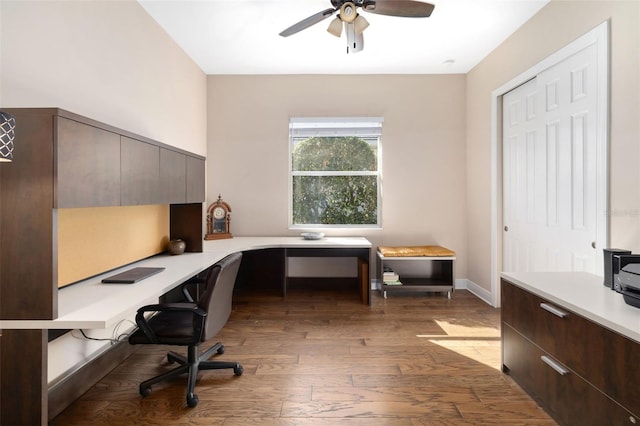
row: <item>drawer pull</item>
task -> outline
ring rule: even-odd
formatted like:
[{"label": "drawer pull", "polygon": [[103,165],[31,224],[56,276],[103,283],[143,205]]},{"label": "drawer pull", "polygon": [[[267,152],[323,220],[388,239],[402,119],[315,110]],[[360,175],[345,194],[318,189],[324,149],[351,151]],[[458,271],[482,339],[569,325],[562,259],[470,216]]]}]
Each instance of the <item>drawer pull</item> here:
[{"label": "drawer pull", "polygon": [[565,318],[568,314],[552,305],[545,303],[540,303],[540,307],[545,310],[561,318]]},{"label": "drawer pull", "polygon": [[559,374],[564,376],[565,375],[569,373],[569,370],[568,370],[563,366],[551,358],[548,357],[544,355],[540,357],[542,361],[553,369]]}]

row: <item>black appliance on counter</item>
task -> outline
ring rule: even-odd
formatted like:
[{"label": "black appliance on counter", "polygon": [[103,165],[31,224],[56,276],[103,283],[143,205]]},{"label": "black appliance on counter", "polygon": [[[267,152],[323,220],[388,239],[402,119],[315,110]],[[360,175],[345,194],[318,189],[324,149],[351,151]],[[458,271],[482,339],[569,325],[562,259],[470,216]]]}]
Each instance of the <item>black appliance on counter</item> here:
[{"label": "black appliance on counter", "polygon": [[622,294],[626,303],[632,306],[640,308],[640,254],[632,254],[631,251],[616,249],[604,249],[604,285],[609,287],[615,291]]},{"label": "black appliance on counter", "polygon": [[614,271],[618,272],[620,268],[619,267],[619,259],[615,255],[630,255],[632,252],[628,250],[612,248],[603,248],[604,266],[604,285],[614,290],[613,282],[614,284]]},{"label": "black appliance on counter", "polygon": [[626,303],[633,306],[640,308],[640,263],[629,263],[620,269],[618,276],[618,281],[620,288],[620,290]]}]

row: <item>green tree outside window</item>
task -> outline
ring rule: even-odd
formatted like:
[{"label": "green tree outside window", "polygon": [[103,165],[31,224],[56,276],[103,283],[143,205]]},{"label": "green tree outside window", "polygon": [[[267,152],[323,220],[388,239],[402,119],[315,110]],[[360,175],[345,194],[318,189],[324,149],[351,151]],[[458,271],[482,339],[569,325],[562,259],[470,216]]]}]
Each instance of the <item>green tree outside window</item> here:
[{"label": "green tree outside window", "polygon": [[335,137],[311,137],[294,143],[292,154],[292,217],[294,225],[378,225],[378,179],[377,138],[373,138],[368,142],[365,138],[350,136],[339,136]]}]

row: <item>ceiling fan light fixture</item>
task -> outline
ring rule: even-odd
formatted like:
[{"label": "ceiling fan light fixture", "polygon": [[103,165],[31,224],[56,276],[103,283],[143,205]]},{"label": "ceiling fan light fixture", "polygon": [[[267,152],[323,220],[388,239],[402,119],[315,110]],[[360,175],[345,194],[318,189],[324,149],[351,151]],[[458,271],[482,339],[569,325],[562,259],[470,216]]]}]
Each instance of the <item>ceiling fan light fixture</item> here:
[{"label": "ceiling fan light fixture", "polygon": [[355,18],[354,25],[356,34],[362,34],[362,33],[369,25],[369,23],[363,16],[359,15]]},{"label": "ceiling fan light fixture", "polygon": [[331,22],[327,30],[329,33],[337,37],[341,37],[342,32],[343,24],[339,17],[335,17]]},{"label": "ceiling fan light fixture", "polygon": [[340,12],[339,16],[342,21],[346,23],[350,23],[354,21],[358,15],[357,13],[355,4],[349,2],[345,2],[340,8]]}]

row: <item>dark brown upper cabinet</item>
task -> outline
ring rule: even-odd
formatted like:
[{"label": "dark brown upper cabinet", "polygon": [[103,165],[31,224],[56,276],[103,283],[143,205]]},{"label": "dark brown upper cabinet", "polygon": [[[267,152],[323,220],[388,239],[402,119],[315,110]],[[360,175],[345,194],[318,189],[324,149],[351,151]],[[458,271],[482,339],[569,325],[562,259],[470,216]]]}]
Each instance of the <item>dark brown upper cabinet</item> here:
[{"label": "dark brown upper cabinet", "polygon": [[51,146],[57,147],[55,164],[57,173],[56,198],[54,205],[59,208],[116,206],[121,204],[120,191],[121,187],[120,176],[120,135],[109,131],[60,116],[54,116],[55,129],[54,134],[57,144]]},{"label": "dark brown upper cabinet", "polygon": [[[54,208],[68,208],[163,204],[203,203],[205,199],[205,162],[204,158],[173,147],[61,110],[51,109],[54,124],[51,144],[55,157],[56,181],[53,204]],[[42,114],[44,110],[33,110]]]},{"label": "dark brown upper cabinet", "polygon": [[166,204],[180,204],[186,202],[186,155],[167,149],[161,148],[160,151],[160,193],[161,203]]},{"label": "dark brown upper cabinet", "polygon": [[121,168],[121,205],[138,205],[161,204],[160,185],[160,147],[127,137],[123,136],[121,139],[121,156],[120,160]]},{"label": "dark brown upper cabinet", "polygon": [[187,155],[186,160],[187,183],[186,194],[186,203],[199,203],[204,202],[205,198],[205,160]]}]

